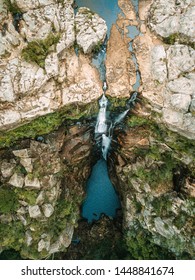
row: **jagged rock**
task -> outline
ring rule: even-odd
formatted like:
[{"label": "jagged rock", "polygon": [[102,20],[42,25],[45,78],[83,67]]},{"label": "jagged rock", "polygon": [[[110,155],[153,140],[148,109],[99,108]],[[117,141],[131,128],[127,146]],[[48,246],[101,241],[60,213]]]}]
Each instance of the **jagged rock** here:
[{"label": "jagged rock", "polygon": [[27,224],[27,221],[25,217],[23,215],[19,214],[18,217],[20,221],[21,221],[24,226],[28,225]]},{"label": "jagged rock", "polygon": [[32,173],[33,169],[32,159],[30,158],[21,158],[20,163],[25,168],[28,173]]},{"label": "jagged rock", "polygon": [[189,0],[185,1],[165,0],[158,0],[153,2],[150,9],[149,20],[149,26],[158,34],[163,37],[168,37],[173,34],[181,34],[178,36],[178,40],[182,40],[183,35],[184,39],[188,38],[189,41],[194,42],[194,32],[193,27],[195,6],[194,8],[193,1]]},{"label": "jagged rock", "polygon": [[168,72],[168,76],[169,80],[177,79],[182,73],[184,73],[192,71],[194,69],[195,59],[195,50],[192,49],[192,48],[185,45],[173,45],[172,47],[171,45],[167,51],[167,60]]},{"label": "jagged rock", "polygon": [[15,187],[22,188],[24,184],[24,175],[22,174],[14,173],[10,179],[8,183],[11,185]]},{"label": "jagged rock", "polygon": [[41,191],[38,196],[36,200],[36,204],[40,205],[43,204],[43,203],[45,199],[45,192],[43,191]]},{"label": "jagged rock", "polygon": [[[31,10],[46,6],[53,4],[57,3],[56,2],[56,0],[32,0],[27,2],[27,0],[14,0],[13,2],[17,3],[16,4],[22,12],[28,12],[26,11]],[[64,2],[73,2],[69,0],[70,1],[64,0]],[[28,2],[28,6],[27,4]]]},{"label": "jagged rock", "polygon": [[171,238],[174,234],[174,229],[173,231],[172,227],[167,227],[164,221],[159,217],[158,217],[154,219],[155,227],[158,233],[165,237],[166,238]]},{"label": "jagged rock", "polygon": [[63,231],[60,235],[57,241],[50,246],[50,250],[49,253],[52,254],[57,252],[60,251],[61,247],[66,248],[70,245],[72,238],[74,230],[74,227],[71,225],[67,225],[66,229],[64,230]]},{"label": "jagged rock", "polygon": [[129,71],[130,73],[130,65],[128,61],[130,60],[131,56],[131,55],[128,49],[128,45],[123,39],[116,25],[112,25],[111,32],[107,47],[106,66],[106,78],[108,85],[108,91],[107,91],[109,95],[117,97],[125,97],[129,96],[129,92],[132,88],[130,84]]},{"label": "jagged rock", "polygon": [[42,209],[45,216],[46,217],[48,218],[53,214],[54,210],[53,206],[50,204],[44,204],[43,206],[42,204]]},{"label": "jagged rock", "polygon": [[58,58],[57,53],[53,53],[49,54],[45,60],[45,69],[48,76],[49,77],[54,77],[58,75],[59,71],[59,62]]},{"label": "jagged rock", "polygon": [[44,241],[46,240],[41,239],[38,244],[38,252],[40,252],[45,249],[46,250],[48,251],[50,247],[50,242],[48,241]]},{"label": "jagged rock", "polygon": [[29,210],[29,216],[32,218],[36,219],[41,217],[42,215],[40,209],[38,205],[33,205],[35,206],[29,206],[28,212]]},{"label": "jagged rock", "polygon": [[153,78],[161,83],[165,82],[167,78],[167,74],[166,59],[166,53],[164,48],[162,45],[158,45],[154,47],[151,52],[151,56],[152,70]]},{"label": "jagged rock", "polygon": [[107,30],[106,22],[98,15],[95,13],[91,12],[88,8],[83,7],[78,9],[78,11],[75,18],[76,30],[76,39],[77,43],[83,50],[85,54],[91,52],[95,46],[103,42],[106,36]]},{"label": "jagged rock", "polygon": [[1,170],[0,168],[2,176],[5,178],[11,177],[13,175],[14,169],[16,165],[16,161],[13,159],[9,160],[11,161],[3,160],[1,164]]},{"label": "jagged rock", "polygon": [[20,150],[14,150],[13,153],[16,157],[24,158],[28,158],[29,157],[29,153],[28,149],[22,149]]},{"label": "jagged rock", "polygon": [[35,177],[36,178],[31,178],[30,174],[29,176],[28,174],[25,178],[25,187],[29,187],[33,189],[40,189],[41,187],[41,185],[39,179]]},{"label": "jagged rock", "polygon": [[29,230],[28,229],[25,233],[26,241],[27,246],[29,247],[32,243],[33,239],[31,235],[31,231]]}]

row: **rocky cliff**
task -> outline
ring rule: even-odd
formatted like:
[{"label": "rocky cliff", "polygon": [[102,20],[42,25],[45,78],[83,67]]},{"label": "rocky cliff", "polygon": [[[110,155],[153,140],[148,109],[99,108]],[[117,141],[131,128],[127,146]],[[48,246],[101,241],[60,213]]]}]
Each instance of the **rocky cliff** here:
[{"label": "rocky cliff", "polygon": [[[57,252],[64,252],[70,246],[74,230],[80,218],[80,209],[84,196],[84,187],[94,161],[92,156],[93,144],[93,134],[90,128],[94,121],[90,118],[97,112],[97,100],[102,93],[102,84],[97,69],[91,64],[92,52],[97,52],[105,38],[107,30],[105,21],[98,15],[87,8],[73,9],[73,0],[49,0],[45,1],[21,0],[2,0],[0,6],[0,107],[0,250],[12,248],[20,252],[23,258],[37,259],[46,258]],[[109,160],[110,176],[121,198],[123,217],[123,234],[127,250],[125,258],[140,259],[194,259],[194,243],[193,230],[195,174],[195,150],[194,141],[195,137],[194,36],[192,27],[194,7],[194,0],[177,1],[159,0],[139,1],[139,15],[136,14],[133,4],[127,0],[117,0],[122,12],[113,26],[107,45],[106,67],[107,93],[114,105],[122,104],[132,91],[136,81],[136,71],[140,72],[141,84],[138,90],[139,102],[129,116],[124,126],[113,135],[119,146],[114,147]],[[82,221],[77,228],[88,229],[86,235],[82,234],[86,248],[92,235],[94,247],[99,235],[107,244],[113,230],[117,232],[118,225],[114,226],[109,219],[104,218],[96,224],[88,226]],[[141,33],[135,37],[128,31],[128,26],[138,28]],[[106,242],[101,235],[103,231],[108,238]],[[136,55],[139,70],[133,60]],[[116,234],[121,240],[121,232]],[[102,232],[97,225],[104,227]]]}]

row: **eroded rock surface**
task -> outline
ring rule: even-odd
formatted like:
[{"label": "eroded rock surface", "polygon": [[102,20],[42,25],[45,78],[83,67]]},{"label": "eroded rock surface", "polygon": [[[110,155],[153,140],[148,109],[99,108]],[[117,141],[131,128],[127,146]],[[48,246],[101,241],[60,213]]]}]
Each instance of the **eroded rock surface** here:
[{"label": "eroded rock surface", "polygon": [[[0,197],[1,201],[0,218],[0,227],[4,229],[0,233],[1,244],[0,249],[3,250],[11,246],[19,251],[24,258],[35,259],[39,259],[47,257],[51,254],[65,250],[70,245],[72,238],[80,213],[80,206],[84,197],[84,189],[86,178],[89,176],[91,163],[91,152],[92,148],[91,133],[87,126],[73,125],[68,128],[62,128],[56,132],[44,138],[45,143],[32,140],[27,140],[17,146],[9,151],[5,150],[1,150],[0,168]],[[7,196],[11,195],[12,203],[8,209],[2,196],[6,191]],[[25,168],[21,160],[31,159],[32,171]]]},{"label": "eroded rock surface", "polygon": [[[189,9],[193,13],[193,1],[169,1],[147,1],[146,5],[141,0],[139,13],[142,20],[146,21],[150,29],[147,28],[143,29],[143,35],[138,37],[134,41],[134,47],[136,51],[136,55],[138,62],[142,80],[142,85],[140,88],[144,97],[148,100],[151,105],[152,110],[156,111],[162,115],[161,121],[165,123],[170,129],[191,139],[195,139],[195,133],[194,100],[194,88],[195,80],[194,72],[195,52],[190,43],[192,40],[189,30],[185,32],[182,28],[184,27],[183,22],[180,17],[184,18],[189,21],[189,29],[193,25],[194,19],[187,16]],[[158,38],[150,30],[155,31],[164,38],[180,30],[182,34],[189,38],[189,41],[180,40],[181,36],[178,37],[174,36],[167,42],[173,45],[167,45]],[[173,17],[179,23],[179,27],[174,25],[179,30],[175,30],[169,26],[168,22],[174,23]]]},{"label": "eroded rock surface", "polygon": [[[77,56],[74,50],[73,46],[75,42],[75,25],[81,31],[77,35],[78,43],[84,48],[84,52],[90,52],[95,46],[103,41],[105,37],[107,29],[105,21],[96,14],[92,14],[92,19],[88,20],[87,30],[83,30],[84,23],[87,19],[87,15],[92,13],[89,9],[86,13],[79,11],[75,21],[74,11],[72,7],[73,1],[66,0],[61,3],[55,0],[41,1],[22,1],[22,0],[13,1],[17,6],[22,15],[20,19],[16,30],[13,24],[13,15],[7,9],[5,3],[0,13],[2,26],[0,34],[0,54],[1,58],[0,69],[0,130],[11,129],[34,118],[51,113],[69,104],[77,102],[81,104],[89,103],[98,98],[101,94],[101,83],[98,72],[91,64],[90,59],[82,54]],[[24,59],[23,50],[27,47],[32,48],[27,51]],[[86,42],[81,42],[84,35],[89,36]],[[38,52],[34,57],[34,62],[31,54]],[[35,58],[40,54],[39,61]],[[87,45],[87,50],[83,44]]]}]

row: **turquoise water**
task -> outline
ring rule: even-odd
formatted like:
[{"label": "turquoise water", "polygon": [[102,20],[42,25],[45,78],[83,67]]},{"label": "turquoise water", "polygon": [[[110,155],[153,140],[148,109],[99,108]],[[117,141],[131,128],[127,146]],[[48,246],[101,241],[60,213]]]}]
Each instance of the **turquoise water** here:
[{"label": "turquoise water", "polygon": [[106,22],[108,29],[108,35],[110,34],[110,30],[113,23],[117,20],[117,16],[121,11],[119,7],[118,6],[118,1],[116,0],[76,0],[77,5],[80,7],[87,7],[101,16]]},{"label": "turquoise water", "polygon": [[82,208],[82,216],[88,220],[88,222],[92,222],[94,220],[98,220],[101,214],[103,213],[111,217],[115,217],[116,213],[116,210],[120,208],[120,202],[115,190],[109,178],[106,160],[100,159],[94,166],[91,175],[88,180],[87,185],[87,196]]}]

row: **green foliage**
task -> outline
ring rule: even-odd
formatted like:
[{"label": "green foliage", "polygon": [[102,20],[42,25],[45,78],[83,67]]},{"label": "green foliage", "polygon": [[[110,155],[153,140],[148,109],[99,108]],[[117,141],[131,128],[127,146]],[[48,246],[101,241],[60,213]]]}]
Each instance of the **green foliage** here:
[{"label": "green foliage", "polygon": [[12,221],[12,222],[8,224],[0,223],[0,234],[1,246],[7,248],[12,248],[16,250],[18,252],[25,242],[25,232],[23,224],[19,221]]},{"label": "green foliage", "polygon": [[46,39],[44,40],[39,40],[33,41],[28,43],[28,46],[22,50],[22,57],[28,62],[36,62],[40,67],[44,68],[45,66],[45,60],[50,51],[50,47],[53,45],[55,45],[59,42],[60,36],[59,34],[57,35],[50,33]]},{"label": "green foliage", "polygon": [[0,189],[0,213],[10,213],[14,211],[18,208],[18,202],[17,197],[15,193],[12,189],[3,187],[1,188]]},{"label": "green foliage", "polygon": [[18,252],[13,249],[9,249],[11,250],[6,250],[1,253],[0,256],[0,260],[20,260],[22,259],[19,253],[20,252]]},{"label": "green foliage", "polygon": [[35,205],[36,199],[38,195],[38,191],[34,190],[30,190],[22,189],[17,188],[16,190],[15,188],[15,193],[18,199],[21,200],[25,201],[26,202],[30,205]]},{"label": "green foliage", "polygon": [[12,14],[13,15],[18,14],[16,13],[21,13],[21,11],[19,7],[17,5],[15,1],[14,2],[10,0],[4,0],[5,3],[8,9]]},{"label": "green foliage", "polygon": [[146,118],[141,117],[133,115],[134,116],[129,117],[128,121],[127,125],[128,123],[128,126],[132,128],[142,126],[151,124],[150,123],[150,121]]},{"label": "green foliage", "polygon": [[127,247],[132,259],[139,260],[160,260],[175,259],[174,255],[167,250],[151,242],[150,233],[142,228],[140,227],[139,222],[136,226],[136,231],[135,228],[131,229],[128,233],[126,237],[126,241]]},{"label": "green foliage", "polygon": [[161,195],[160,197],[155,197],[152,202],[153,203],[151,203],[154,208],[157,215],[158,216],[169,216],[169,212],[171,212],[171,209],[172,203],[169,197],[170,196],[163,195],[165,196]]},{"label": "green foliage", "polygon": [[178,33],[175,33],[171,34],[167,37],[163,38],[163,41],[167,44],[172,44],[170,45],[176,44],[174,43],[178,41],[180,43],[188,45],[194,49],[195,49],[195,43],[190,41],[189,40],[188,36],[186,36],[183,34]]},{"label": "green foliage", "polygon": [[58,111],[54,113],[49,114],[45,116],[39,117],[29,123],[19,127],[13,130],[5,132],[0,132],[0,148],[8,147],[14,144],[17,140],[25,138],[34,138],[38,135],[42,135],[50,133],[56,129],[62,124],[64,120],[76,120],[81,118],[85,116],[86,117],[90,116],[96,112],[97,112],[97,103],[95,102],[93,103],[79,106],[75,103],[65,107]]},{"label": "green foliage", "polygon": [[98,54],[102,48],[103,43],[100,41],[93,47],[92,52],[94,55]]}]

